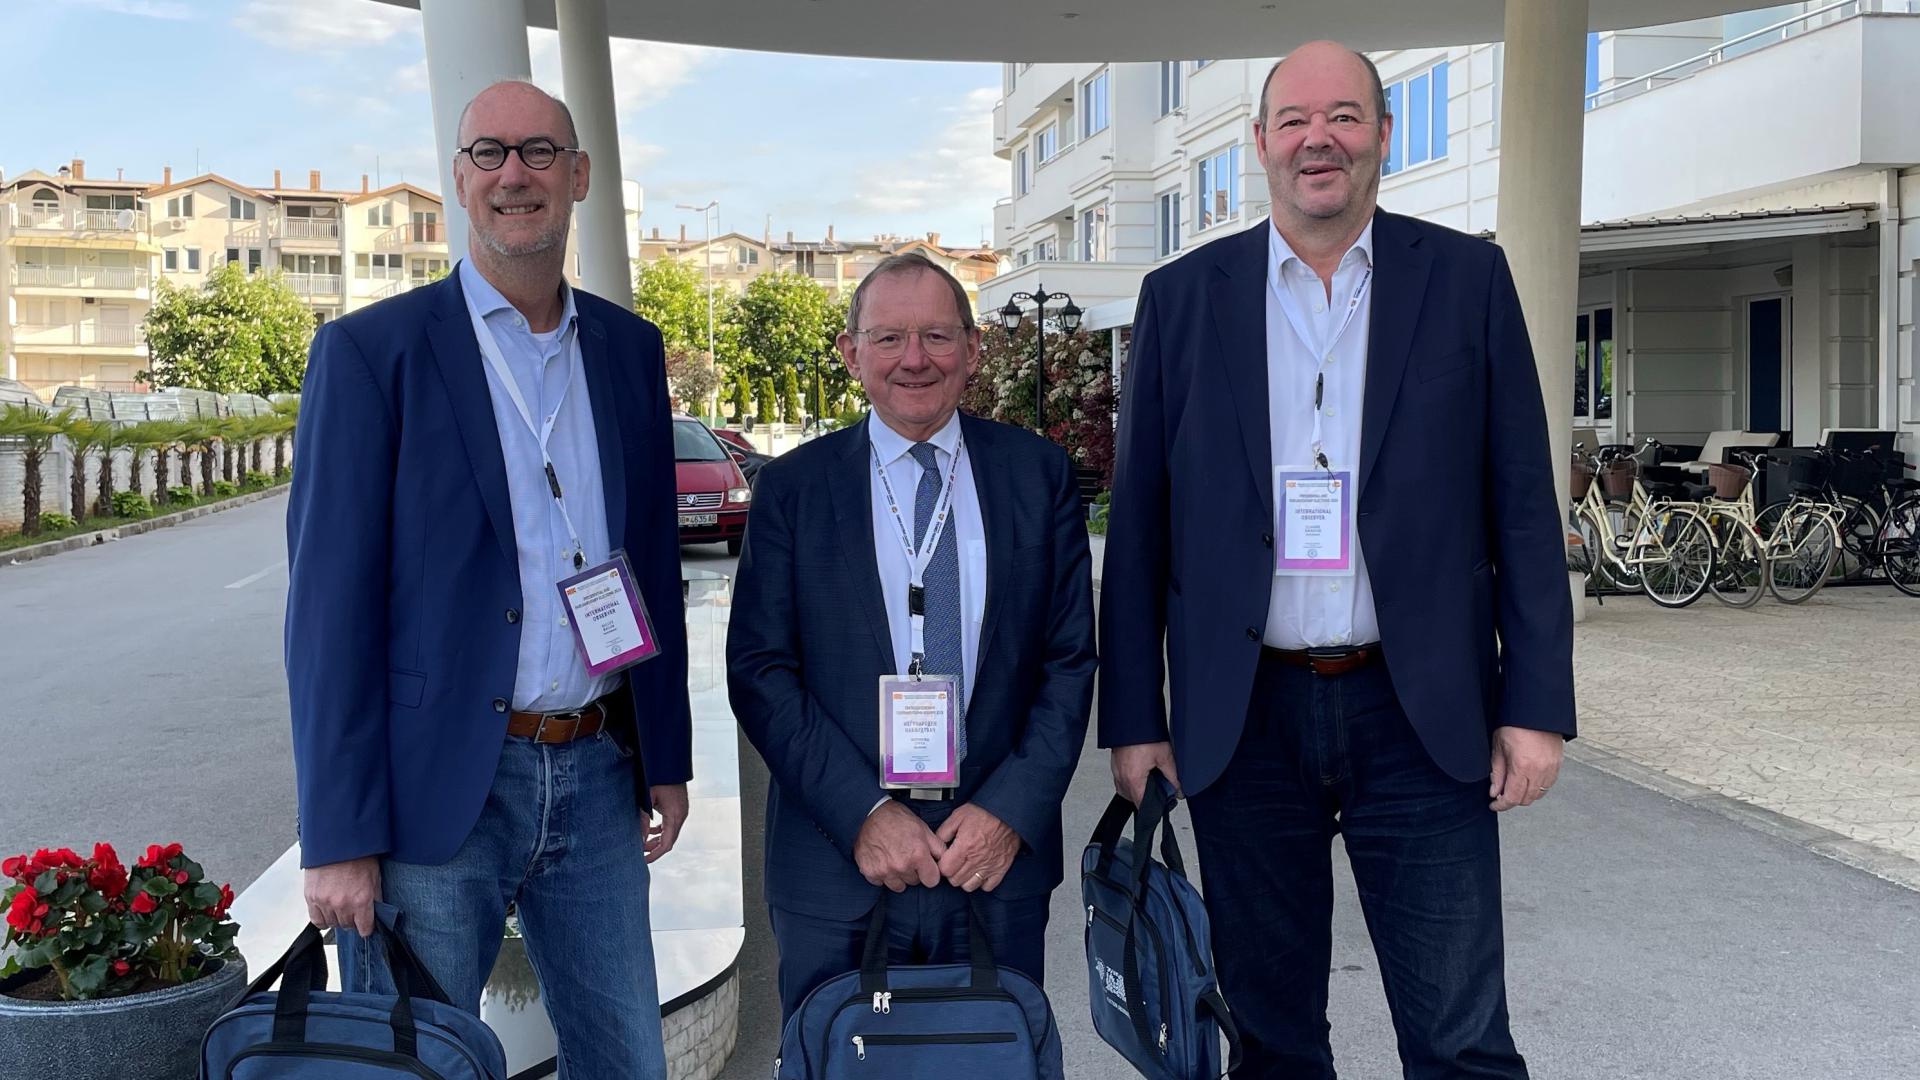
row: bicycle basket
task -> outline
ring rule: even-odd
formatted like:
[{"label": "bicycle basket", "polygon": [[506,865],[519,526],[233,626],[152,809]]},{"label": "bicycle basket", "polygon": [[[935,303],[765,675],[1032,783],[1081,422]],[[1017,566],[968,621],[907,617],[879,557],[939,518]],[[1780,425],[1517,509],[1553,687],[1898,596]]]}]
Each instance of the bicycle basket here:
[{"label": "bicycle basket", "polygon": [[1844,458],[1833,463],[1831,471],[1830,484],[1837,493],[1857,498],[1870,498],[1875,494],[1885,469],[1876,459],[1865,457],[1855,458]]},{"label": "bicycle basket", "polygon": [[1752,471],[1742,465],[1710,463],[1707,466],[1707,479],[1714,489],[1715,498],[1730,500],[1738,498],[1748,485],[1752,475]]},{"label": "bicycle basket", "polygon": [[1577,458],[1571,462],[1570,487],[1571,499],[1576,502],[1585,498],[1595,477],[1594,467]]},{"label": "bicycle basket", "polygon": [[1637,470],[1637,462],[1629,458],[1610,462],[1601,468],[1599,475],[1603,494],[1610,499],[1623,499],[1631,496],[1633,483]]}]

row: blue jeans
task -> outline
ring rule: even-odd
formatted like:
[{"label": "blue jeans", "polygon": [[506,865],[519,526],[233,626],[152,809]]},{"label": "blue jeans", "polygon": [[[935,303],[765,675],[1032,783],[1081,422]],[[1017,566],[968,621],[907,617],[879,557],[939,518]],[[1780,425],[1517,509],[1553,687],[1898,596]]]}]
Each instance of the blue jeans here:
[{"label": "blue jeans", "polygon": [[[457,1006],[478,1013],[483,989],[501,947],[506,911],[513,904],[557,1039],[559,1076],[588,1080],[665,1080],[666,1068],[648,909],[649,872],[642,853],[646,827],[637,803],[630,752],[605,732],[566,744],[538,744],[523,738],[507,738],[494,782],[474,829],[450,861],[437,866],[381,861],[383,898],[402,911],[401,934]],[[341,971],[350,988],[393,992],[384,965],[373,963],[363,938],[348,930],[340,934]]]},{"label": "blue jeans", "polygon": [[1498,835],[1485,781],[1457,782],[1433,763],[1402,710],[1381,663],[1329,678],[1263,658],[1257,673],[1244,733],[1223,776],[1190,800],[1222,991],[1244,1036],[1245,1066],[1234,1079],[1332,1080],[1335,1075],[1326,1016],[1331,949],[1332,885],[1331,840],[1342,833],[1380,969],[1405,1077],[1414,1080],[1481,1078],[1525,1079],[1529,1073],[1510,1036],[1505,991]]}]

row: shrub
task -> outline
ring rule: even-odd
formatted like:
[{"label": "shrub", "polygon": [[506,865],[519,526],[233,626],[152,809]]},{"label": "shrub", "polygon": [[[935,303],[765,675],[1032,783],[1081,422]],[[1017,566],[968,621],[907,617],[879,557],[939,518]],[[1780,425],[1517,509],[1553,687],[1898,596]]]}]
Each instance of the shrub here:
[{"label": "shrub", "polygon": [[270,487],[274,482],[273,475],[263,472],[246,471],[242,476],[240,483],[241,489],[245,491],[255,491]]},{"label": "shrub", "polygon": [[111,498],[111,509],[114,516],[129,518],[139,518],[150,516],[153,511],[152,505],[143,494],[130,491],[120,491],[113,494]]},{"label": "shrub", "polygon": [[54,511],[43,511],[40,516],[40,528],[42,532],[57,532],[74,528],[77,523],[74,518],[67,514]]},{"label": "shrub", "polygon": [[178,504],[182,505],[192,503],[196,497],[194,489],[188,485],[176,485],[167,488],[167,497],[169,504]]},{"label": "shrub", "polygon": [[213,495],[217,498],[227,498],[237,495],[240,489],[236,483],[222,479],[216,479],[212,485]]}]

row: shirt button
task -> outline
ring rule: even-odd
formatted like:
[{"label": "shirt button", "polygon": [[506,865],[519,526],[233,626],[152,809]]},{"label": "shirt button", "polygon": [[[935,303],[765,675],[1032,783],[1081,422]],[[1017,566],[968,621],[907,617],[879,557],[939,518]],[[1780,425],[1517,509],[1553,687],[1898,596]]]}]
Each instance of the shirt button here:
[{"label": "shirt button", "polygon": [[1339,582],[1332,582],[1329,587],[1331,592],[1338,592],[1340,588]]},{"label": "shirt button", "polygon": [[518,622],[521,614],[515,609],[509,607],[505,612],[505,619],[507,623],[514,624]]},{"label": "shirt button", "polygon": [[1323,411],[1327,417],[1333,417],[1335,414],[1335,410],[1331,408],[1328,408]]},{"label": "shirt button", "polygon": [[560,684],[558,680],[554,680],[550,682],[550,690],[557,690]]},{"label": "shirt button", "polygon": [[507,711],[508,703],[505,698],[496,698],[491,702],[493,710],[497,713],[504,713]]},{"label": "shirt button", "polygon": [[557,621],[560,627],[564,628],[568,625],[568,621],[565,616],[561,616]]},{"label": "shirt button", "polygon": [[1254,627],[1247,627],[1244,632],[1249,640],[1256,641],[1260,640],[1260,634]]},{"label": "shirt button", "polygon": [[1273,538],[1271,533],[1263,533],[1261,538],[1264,545],[1270,547],[1273,545]]}]

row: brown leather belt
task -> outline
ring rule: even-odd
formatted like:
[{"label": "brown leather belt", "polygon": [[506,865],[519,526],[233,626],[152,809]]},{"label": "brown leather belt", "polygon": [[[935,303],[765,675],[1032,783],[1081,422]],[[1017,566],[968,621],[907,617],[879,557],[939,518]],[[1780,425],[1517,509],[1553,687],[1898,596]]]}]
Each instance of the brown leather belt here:
[{"label": "brown leather belt", "polygon": [[1339,649],[1283,650],[1262,646],[1262,657],[1287,665],[1310,668],[1316,675],[1337,676],[1361,668],[1382,658],[1379,643],[1365,645]]},{"label": "brown leather belt", "polygon": [[516,711],[511,713],[507,729],[507,735],[532,739],[542,743],[564,743],[595,735],[607,726],[608,715],[603,701],[596,701],[576,712],[548,714]]}]

